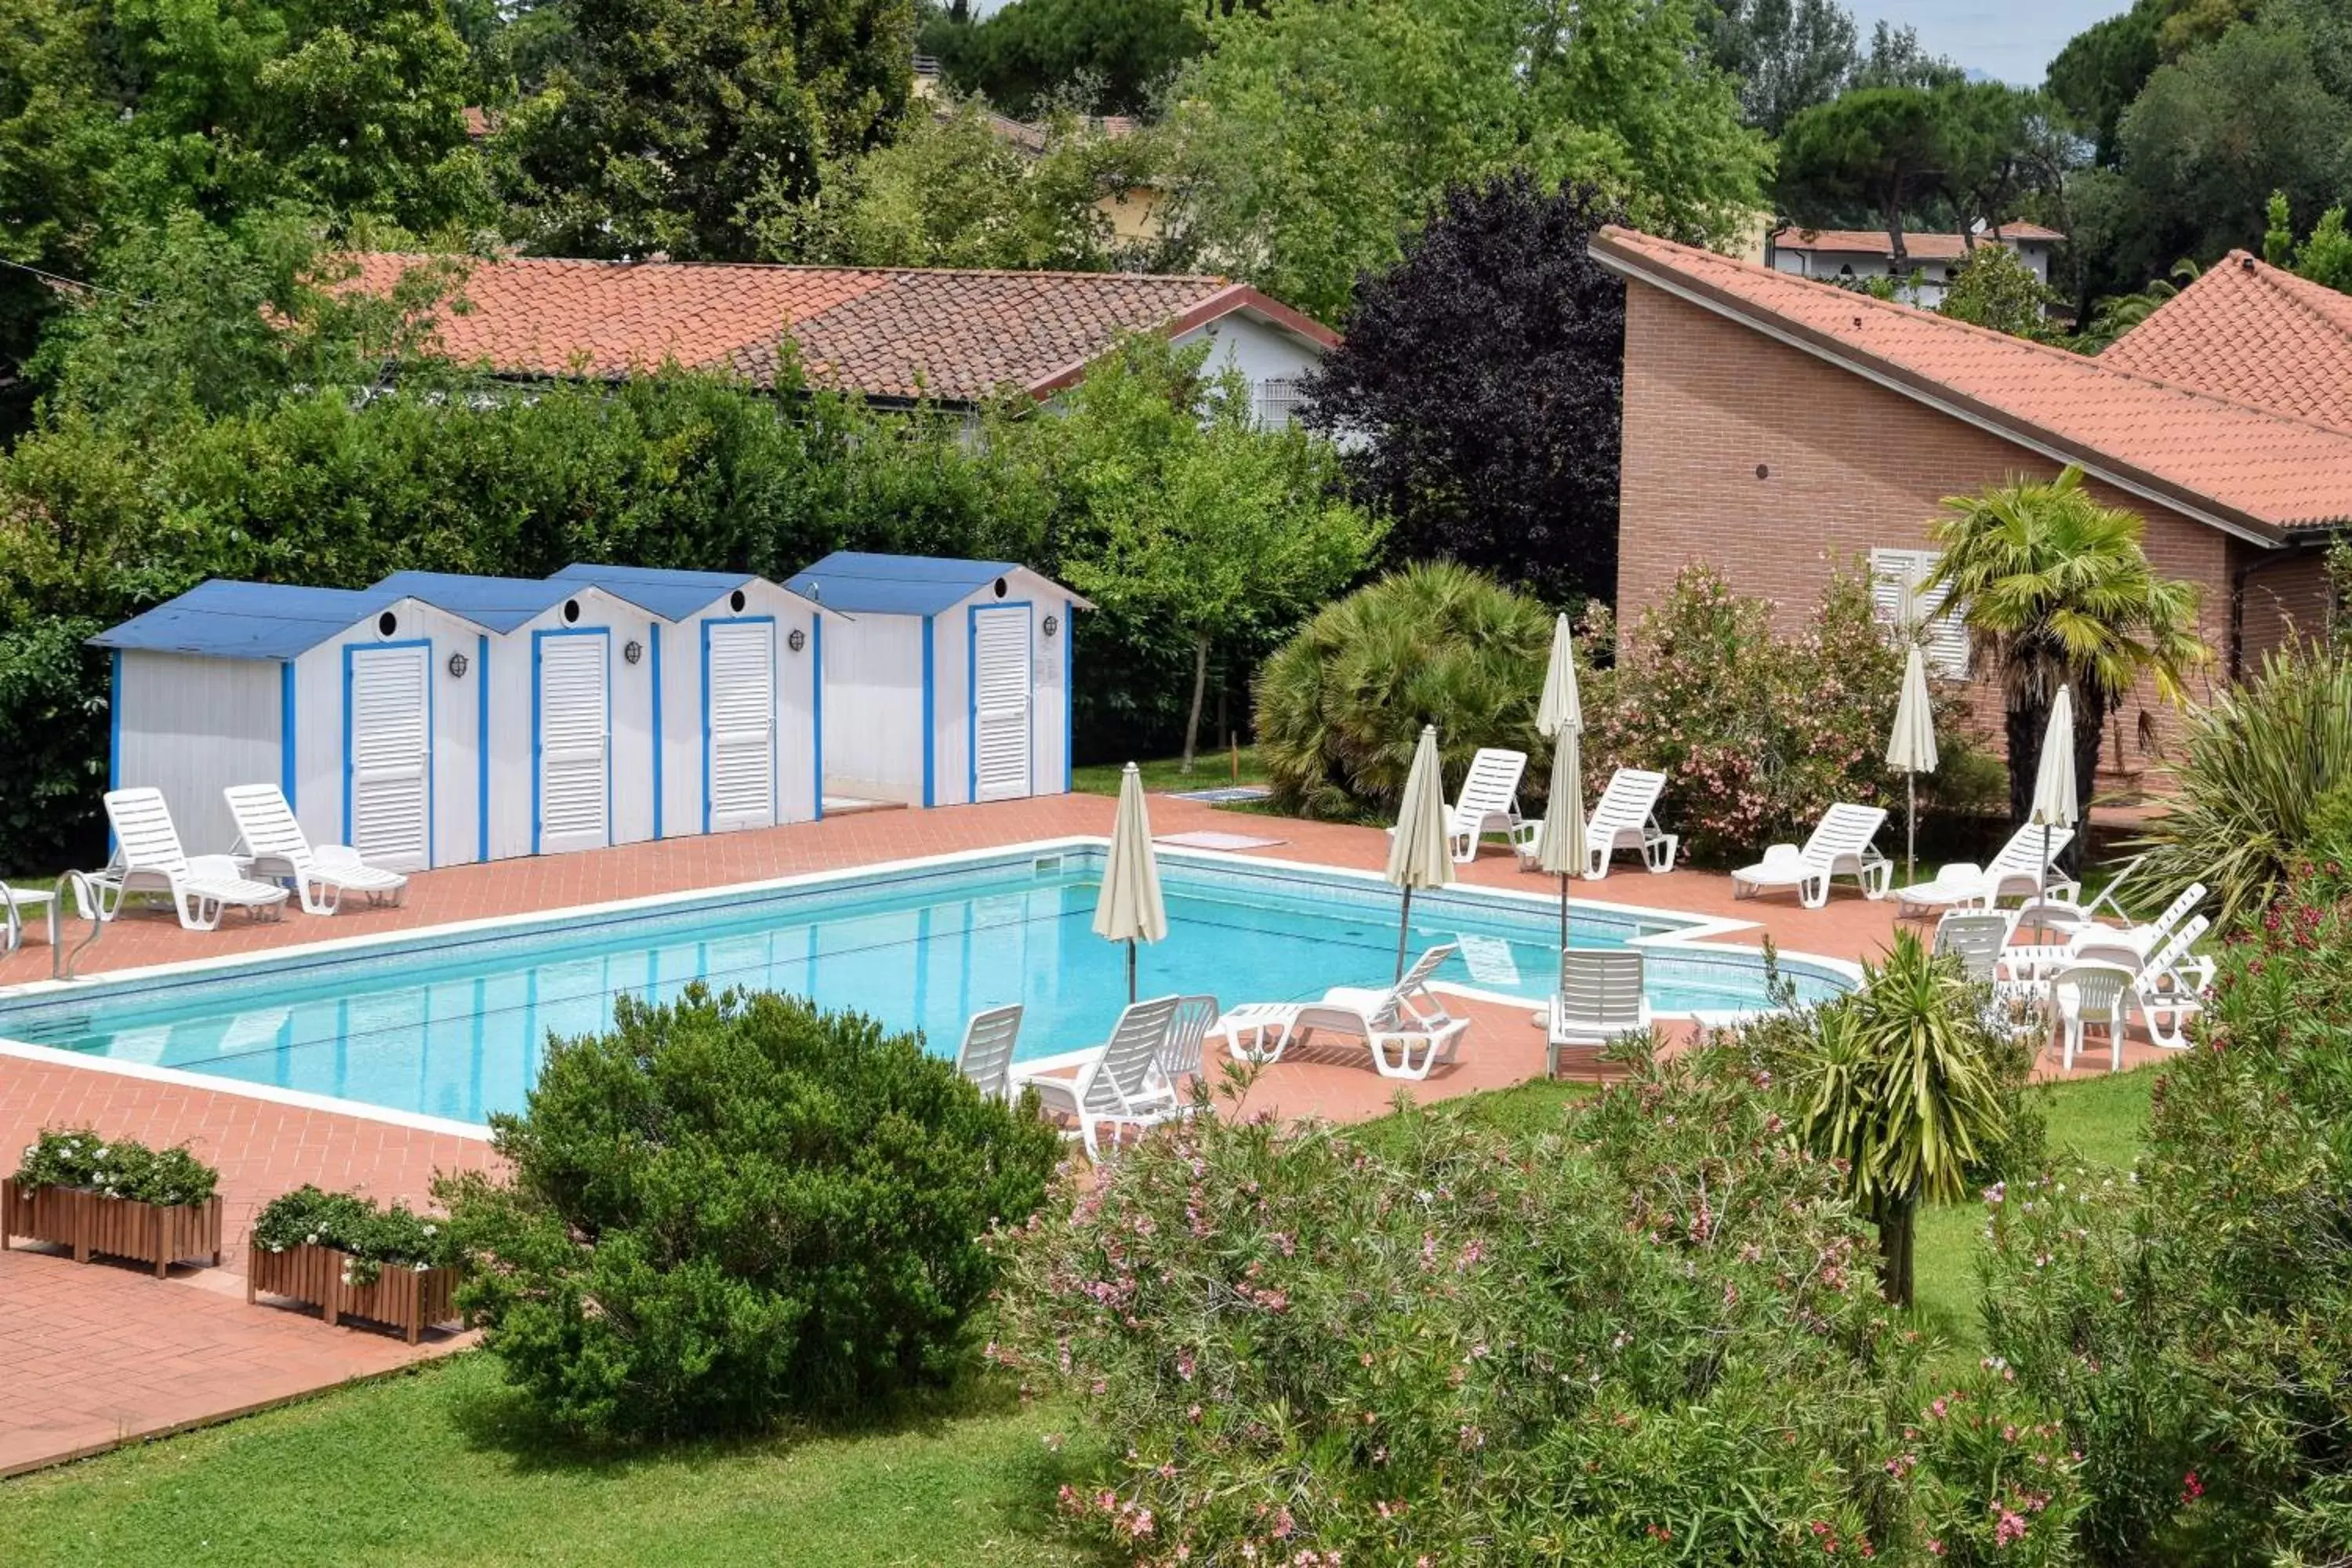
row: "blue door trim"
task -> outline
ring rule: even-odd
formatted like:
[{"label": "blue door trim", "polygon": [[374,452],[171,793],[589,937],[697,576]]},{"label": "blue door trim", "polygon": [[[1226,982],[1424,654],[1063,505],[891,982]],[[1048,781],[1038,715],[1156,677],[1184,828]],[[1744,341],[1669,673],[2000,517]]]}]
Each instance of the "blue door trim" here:
[{"label": "blue door trim", "polygon": [[[110,651],[110,740],[108,787],[110,792],[121,788],[122,729],[122,652],[117,649]],[[116,848],[115,836],[110,822],[108,837],[110,858]]]},{"label": "blue door trim", "polygon": [[652,836],[656,841],[664,838],[664,755],[667,739],[663,721],[663,685],[661,625],[658,620],[648,624],[651,703],[653,820]]},{"label": "blue door trim", "polygon": [[1074,714],[1075,636],[1075,618],[1072,606],[1066,603],[1061,614],[1064,654],[1065,721],[1065,763],[1063,793],[1071,793],[1074,787],[1075,724]]},{"label": "blue door trim", "polygon": [[936,708],[935,616],[927,616],[922,620],[921,656],[922,805],[929,808],[936,804],[935,781],[936,748]]},{"label": "blue door trim", "polygon": [[813,715],[813,820],[823,820],[824,811],[823,702],[824,694],[823,646],[822,640],[823,624],[821,616],[812,616],[811,621]]},{"label": "blue door trim", "polygon": [[977,624],[980,614],[1017,609],[1025,612],[1031,645],[1030,663],[1030,785],[1033,795],[1035,787],[1034,752],[1035,714],[1034,710],[1035,685],[1034,650],[1035,621],[1033,601],[1008,599],[968,606],[967,728],[965,741],[968,766],[967,804],[977,804]]},{"label": "blue door trim", "polygon": [[281,664],[280,696],[280,791],[290,811],[296,809],[298,782],[297,737],[296,664],[289,661]]},{"label": "blue door trim", "polygon": [[604,680],[606,698],[604,750],[606,754],[606,846],[614,841],[612,784],[614,752],[612,716],[611,630],[609,626],[537,629],[532,632],[531,733],[531,854],[541,854],[543,816],[541,760],[543,746],[541,655],[545,638],[578,637],[603,637],[605,642],[606,672]]},{"label": "blue door trim", "polygon": [[772,701],[782,694],[781,671],[775,665],[781,652],[773,630],[777,619],[772,614],[707,617],[700,622],[700,637],[701,830],[706,836],[712,831],[713,798],[710,774],[712,752],[712,712],[710,674],[710,630],[715,626],[763,623],[771,626],[772,686],[771,734],[772,826],[782,819],[776,797],[781,780],[780,726],[776,721]]},{"label": "blue door trim", "polygon": [[490,858],[490,645],[488,634],[478,636],[476,666],[478,673],[477,777],[478,801],[478,859],[486,863]]},{"label": "blue door trim", "polygon": [[357,655],[404,648],[425,648],[425,689],[427,700],[427,723],[425,765],[426,824],[425,865],[428,869],[436,864],[437,733],[433,678],[432,638],[414,638],[368,643],[342,644],[342,844],[352,844],[353,823],[353,674]]}]

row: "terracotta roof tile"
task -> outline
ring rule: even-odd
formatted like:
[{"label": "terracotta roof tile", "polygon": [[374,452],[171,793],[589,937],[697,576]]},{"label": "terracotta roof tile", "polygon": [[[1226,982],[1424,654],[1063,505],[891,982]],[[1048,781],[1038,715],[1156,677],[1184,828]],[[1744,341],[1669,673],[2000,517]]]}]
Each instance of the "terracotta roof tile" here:
[{"label": "terracotta roof tile", "polygon": [[[730,370],[761,385],[772,385],[783,339],[793,339],[810,381],[874,396],[975,401],[1009,387],[1041,395],[1066,383],[1131,330],[1184,331],[1233,310],[1246,310],[1326,344],[1337,340],[1328,331],[1255,291],[1207,276],[852,268],[513,258],[472,263],[454,305],[437,311],[432,335],[444,353],[506,374],[613,377],[673,362],[690,368]],[[377,253],[359,258],[358,287],[385,292],[420,257]]]},{"label": "terracotta roof tile", "polygon": [[[1805,228],[1792,226],[1778,229],[1771,237],[1775,247],[1820,253],[1855,254],[1884,258],[1892,256],[1891,235],[1885,230],[1864,231]],[[1968,251],[1965,238],[1958,233],[1905,233],[1906,257],[1920,260],[1948,260],[1961,258]],[[2062,242],[2067,237],[2059,231],[2021,220],[2004,224],[1979,238],[1998,238],[2011,241]]]},{"label": "terracotta roof tile", "polygon": [[1793,339],[1825,358],[1891,383],[1949,411],[2066,455],[2164,500],[2262,533],[2352,521],[2352,434],[1853,291],[1612,226],[1594,241],[1595,255],[1629,278],[1675,289],[1731,318]]},{"label": "terracotta roof tile", "polygon": [[2161,378],[2226,397],[2352,431],[2352,297],[2268,265],[2244,251],[2232,251],[2100,354],[2102,363]]}]

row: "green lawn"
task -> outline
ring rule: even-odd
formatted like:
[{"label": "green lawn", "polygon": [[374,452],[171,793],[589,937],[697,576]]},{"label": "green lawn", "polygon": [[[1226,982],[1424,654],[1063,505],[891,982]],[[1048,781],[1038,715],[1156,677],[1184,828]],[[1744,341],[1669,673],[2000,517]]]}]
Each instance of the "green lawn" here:
[{"label": "green lawn", "polygon": [[[1082,1564],[1102,1563],[1055,1531],[1051,1500],[1059,1483],[1079,1477],[1096,1456],[1079,1432],[1057,1452],[1045,1439],[1073,1426],[1065,1405],[1022,1410],[1007,1394],[971,1392],[849,1431],[811,1431],[746,1445],[696,1445],[640,1454],[583,1453],[537,1429],[486,1354],[467,1354],[415,1373],[0,1486],[0,1564]],[[2042,1088],[2053,1146],[2119,1169],[2128,1164],[2147,1119],[2152,1070]],[[1978,1353],[1971,1257],[1982,1213],[1973,1202],[1921,1216],[1917,1318],[1955,1358]],[[1523,1133],[1542,1129],[1589,1086],[1536,1083],[1445,1102],[1434,1111]]]},{"label": "green lawn", "polygon": [[[1146,790],[1160,793],[1229,786],[1235,782],[1232,752],[1208,750],[1196,758],[1194,772],[1188,775],[1181,772],[1181,758],[1138,760]],[[1073,769],[1072,784],[1076,792],[1115,795],[1119,788],[1124,763],[1080,766]],[[1240,750],[1239,784],[1264,784],[1267,777],[1251,746]]]}]

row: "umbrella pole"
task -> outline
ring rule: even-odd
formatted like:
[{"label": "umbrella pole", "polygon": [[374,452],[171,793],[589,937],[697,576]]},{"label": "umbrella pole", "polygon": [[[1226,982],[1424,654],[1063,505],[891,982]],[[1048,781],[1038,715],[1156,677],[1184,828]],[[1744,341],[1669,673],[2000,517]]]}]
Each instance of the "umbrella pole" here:
[{"label": "umbrella pole", "polygon": [[1569,875],[1561,872],[1559,879],[1560,902],[1560,947],[1563,954],[1567,952],[1570,942]]},{"label": "umbrella pole", "polygon": [[1136,942],[1131,938],[1127,942],[1126,970],[1130,1005],[1137,1000],[1138,984],[1137,972],[1138,964]]},{"label": "umbrella pole", "polygon": [[1916,881],[1916,773],[1906,771],[1906,884]]},{"label": "umbrella pole", "polygon": [[1402,903],[1396,954],[1395,973],[1392,984],[1401,983],[1405,968],[1412,888],[1406,886],[1402,891]]},{"label": "umbrella pole", "polygon": [[2050,854],[2050,825],[2045,821],[2042,825],[2042,845],[2037,883],[2036,907],[2037,914],[2036,934],[2038,939],[2044,934],[2042,904],[2046,896]]}]

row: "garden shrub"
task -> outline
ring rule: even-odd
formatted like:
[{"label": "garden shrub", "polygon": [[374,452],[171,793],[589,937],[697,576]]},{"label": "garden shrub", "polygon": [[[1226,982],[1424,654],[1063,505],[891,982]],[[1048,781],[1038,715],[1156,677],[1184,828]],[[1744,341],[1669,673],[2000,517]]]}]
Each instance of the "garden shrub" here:
[{"label": "garden shrub", "polygon": [[268,1252],[278,1253],[301,1245],[327,1247],[349,1255],[346,1282],[363,1285],[375,1281],[386,1265],[421,1269],[455,1263],[456,1252],[446,1223],[425,1218],[400,1203],[386,1208],[356,1193],[327,1193],[309,1184],[270,1201],[254,1220],[250,1239]]},{"label": "garden shrub", "polygon": [[2065,1167],[1987,1192],[1991,1243],[1985,1260],[1987,1342],[2031,1394],[2061,1414],[2071,1446],[2084,1454],[2084,1547],[2097,1563],[2232,1563],[2339,1562],[2352,1540],[2352,895],[2336,867],[2290,868],[2292,889],[2228,946],[2199,1047],[2179,1058],[2158,1084],[2146,1152],[2126,1180]]},{"label": "garden shrub", "polygon": [[217,1190],[218,1172],[196,1159],[184,1144],[156,1151],[133,1139],[107,1140],[93,1129],[44,1130],[25,1151],[15,1178],[26,1190],[48,1186],[75,1189],[163,1206],[202,1204]]},{"label": "garden shrub", "polygon": [[2342,832],[2339,792],[2352,791],[2352,653],[2298,644],[2265,656],[2256,679],[2220,690],[2210,704],[2191,712],[2184,753],[2175,770],[2177,794],[2133,847],[2147,850],[2147,885],[2166,900],[2192,881],[2205,883],[2224,925],[2265,907],[2285,889],[2291,866],[2321,852],[2314,835]]},{"label": "garden shrub", "polygon": [[[1258,751],[1279,805],[1307,816],[1345,819],[1393,815],[1423,725],[1436,724],[1449,784],[1458,780],[1481,747],[1507,747],[1548,759],[1549,748],[1534,723],[1553,629],[1553,614],[1538,602],[1466,568],[1442,562],[1404,567],[1325,607],[1264,665],[1255,689]],[[1541,800],[1545,771],[1532,759],[1520,789],[1523,806]]]},{"label": "garden shrub", "polygon": [[470,1173],[436,1185],[469,1270],[458,1297],[513,1378],[555,1423],[583,1433],[621,1436],[758,1427],[788,1412],[839,1411],[907,1385],[948,1378],[967,1351],[967,1320],[997,1275],[982,1237],[993,1221],[1021,1222],[1038,1204],[1061,1148],[1057,1134],[1031,1111],[985,1100],[944,1060],[857,1014],[821,1014],[805,1001],[772,994],[712,996],[696,986],[673,1007],[620,998],[612,1032],[554,1045],[522,1115],[493,1117],[494,1142],[511,1176]]},{"label": "garden shrub", "polygon": [[2072,1468],[2036,1409],[1990,1370],[1933,1393],[1913,1380],[1920,1345],[1892,1319],[1872,1285],[1870,1234],[1845,1197],[1841,1173],[1792,1142],[1792,1106],[1733,1036],[1570,1108],[1558,1130],[1514,1138],[1464,1119],[1407,1110],[1377,1139],[1236,1115],[1194,1119],[1154,1137],[1000,1243],[1010,1267],[993,1358],[1033,1391],[1068,1389],[1118,1457],[1097,1485],[1064,1490],[1061,1507],[1080,1529],[1152,1563],[1818,1563],[1827,1554],[1988,1562],[1970,1543],[2002,1534],[2006,1562],[2063,1561]]},{"label": "garden shrub", "polygon": [[[1773,839],[1802,840],[1829,805],[1842,800],[1891,807],[1894,820],[1880,845],[1899,854],[1905,782],[1883,760],[1901,689],[1905,652],[1874,616],[1867,576],[1850,566],[1837,568],[1802,628],[1790,635],[1775,630],[1770,602],[1737,595],[1712,566],[1685,567],[1671,591],[1622,633],[1604,618],[1588,617],[1588,646],[1620,642],[1615,667],[1586,681],[1584,758],[1601,781],[1618,764],[1663,772],[1668,780],[1660,813],[1695,858],[1748,860]],[[1918,780],[1923,822],[1930,811],[1973,814],[1988,805],[1999,781],[1975,762],[1961,686],[1945,682],[1936,706],[1941,767]]]}]

